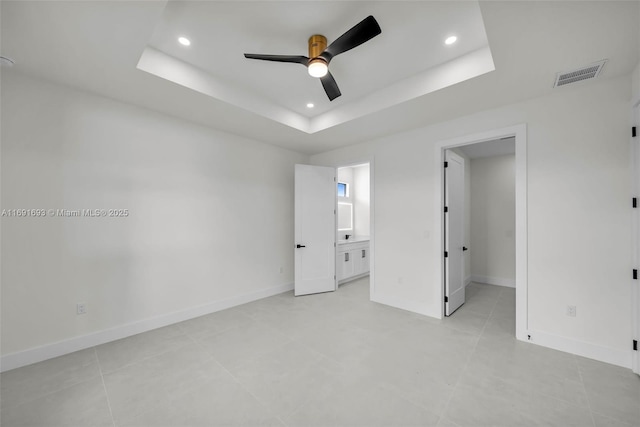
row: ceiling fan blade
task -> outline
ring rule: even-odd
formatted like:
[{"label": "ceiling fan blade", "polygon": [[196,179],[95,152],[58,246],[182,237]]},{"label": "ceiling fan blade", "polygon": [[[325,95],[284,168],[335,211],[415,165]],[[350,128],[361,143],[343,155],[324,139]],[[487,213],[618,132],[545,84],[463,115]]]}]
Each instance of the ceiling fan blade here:
[{"label": "ceiling fan blade", "polygon": [[335,80],[329,71],[325,76],[320,78],[321,82],[326,93],[331,102],[332,101],[342,95]]},{"label": "ceiling fan blade", "polygon": [[245,58],[278,62],[298,63],[307,66],[309,61],[309,58],[305,56],[280,55],[270,55],[254,54],[250,54],[244,53]]},{"label": "ceiling fan blade", "polygon": [[325,51],[319,56],[323,57],[328,63],[335,56],[352,49],[366,42],[381,33],[381,29],[378,23],[373,16],[369,16],[346,32],[327,47]]}]

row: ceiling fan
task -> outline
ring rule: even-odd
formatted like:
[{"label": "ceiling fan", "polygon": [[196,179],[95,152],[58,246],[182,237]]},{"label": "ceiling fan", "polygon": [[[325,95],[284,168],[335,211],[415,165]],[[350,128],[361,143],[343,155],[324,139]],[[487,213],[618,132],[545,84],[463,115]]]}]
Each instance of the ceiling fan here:
[{"label": "ceiling fan", "polygon": [[368,16],[337,39],[328,46],[326,37],[322,35],[312,35],[309,39],[308,43],[309,57],[303,56],[278,55],[244,54],[245,58],[279,62],[284,62],[297,63],[306,66],[310,75],[320,79],[328,98],[332,101],[342,95],[335,80],[327,68],[333,57],[352,49],[366,42],[382,32],[379,25],[373,16]]}]

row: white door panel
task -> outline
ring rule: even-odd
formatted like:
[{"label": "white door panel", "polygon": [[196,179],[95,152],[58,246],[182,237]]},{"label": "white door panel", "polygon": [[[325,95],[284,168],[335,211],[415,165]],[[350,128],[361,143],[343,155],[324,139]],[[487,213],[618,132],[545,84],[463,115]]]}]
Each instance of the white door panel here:
[{"label": "white door panel", "polygon": [[335,168],[306,165],[295,165],[295,277],[294,292],[296,296],[336,290],[335,269],[335,240],[336,234],[335,213],[336,201]]},{"label": "white door panel", "polygon": [[448,254],[445,258],[445,313],[448,317],[465,302],[463,242],[464,230],[464,159],[447,149],[445,156],[448,165],[445,169],[445,205],[447,209],[445,216],[445,250]]},{"label": "white door panel", "polygon": [[[633,181],[632,190],[635,197],[640,197],[640,135],[637,135],[632,141],[631,149],[633,160]],[[640,342],[640,288],[637,283],[632,283],[633,303],[632,312],[633,320],[633,339]],[[634,257],[634,268],[640,268],[640,213],[637,208],[633,210],[634,249],[633,247]],[[632,351],[632,368],[634,372],[640,375],[640,348],[636,351]],[[640,106],[636,106],[633,111],[633,125],[636,126],[636,135],[640,129]]]}]

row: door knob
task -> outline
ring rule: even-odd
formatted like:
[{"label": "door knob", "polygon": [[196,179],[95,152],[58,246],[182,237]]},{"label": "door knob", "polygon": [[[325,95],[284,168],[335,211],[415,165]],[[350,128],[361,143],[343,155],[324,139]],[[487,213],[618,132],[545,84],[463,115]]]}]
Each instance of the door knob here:
[{"label": "door knob", "polygon": [[307,246],[298,244],[297,243],[296,248],[304,248]]},{"label": "door knob", "polygon": [[463,251],[467,251],[468,249],[468,248],[463,246],[462,250],[463,248]]}]

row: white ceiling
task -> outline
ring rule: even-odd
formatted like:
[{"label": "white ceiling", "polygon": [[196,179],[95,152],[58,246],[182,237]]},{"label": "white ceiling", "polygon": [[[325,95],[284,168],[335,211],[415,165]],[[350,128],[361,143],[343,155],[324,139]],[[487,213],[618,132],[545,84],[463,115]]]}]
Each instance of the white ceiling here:
[{"label": "white ceiling", "polygon": [[[394,81],[405,82],[435,62],[446,60],[453,50],[444,50],[441,44],[445,28],[430,19],[428,8],[441,11],[459,2],[412,1],[370,2],[309,2],[191,2],[167,3],[163,1],[92,2],[34,1],[1,1],[1,54],[17,61],[11,72],[28,74],[193,121],[207,126],[306,153],[321,152],[558,91],[571,91],[575,85],[552,89],[555,73],[607,58],[608,62],[598,80],[629,74],[638,60],[638,1],[480,2],[479,7],[495,71],[411,98],[394,99]],[[319,82],[310,81],[303,68],[292,64],[261,63],[242,59],[242,53],[306,54],[306,37],[318,31],[332,40],[370,13],[377,17],[384,33],[369,42],[336,58],[330,65],[344,95],[335,106],[328,107]],[[136,68],[144,51],[150,48],[176,61],[226,82],[207,91],[192,90]],[[171,42],[182,20],[193,23],[192,49],[186,52]],[[442,20],[444,26],[478,25],[471,8]],[[379,74],[362,75],[372,61],[380,61],[381,52],[394,58],[385,62]],[[252,110],[241,103],[228,102],[238,99],[238,91],[260,104]],[[216,56],[200,50],[212,47],[225,53],[220,65]],[[270,116],[289,111],[293,112],[287,124]],[[311,114],[298,104],[311,101],[319,105]],[[224,40],[208,40],[209,34],[234,34]],[[463,34],[456,49],[470,48]],[[327,127],[317,120],[314,126],[304,125],[320,118],[330,123]],[[215,28],[207,28],[207,17],[217,22]],[[460,10],[477,3],[460,2]],[[591,80],[576,85],[595,84]],[[271,19],[254,19],[266,15]],[[409,66],[402,58],[409,57]]]},{"label": "white ceiling", "polygon": [[[187,2],[169,1],[149,43],[150,47],[202,70],[226,85],[261,96],[275,107],[280,106],[307,117],[314,117],[390,86],[395,83],[488,46],[479,6],[475,1],[453,2],[332,2],[312,1],[290,2]],[[373,15],[382,28],[382,34],[353,50],[334,58],[330,67],[343,95],[330,102],[317,78],[310,77],[303,66],[244,59],[243,53],[307,55],[307,39],[314,34],[324,34],[330,43],[368,15]],[[187,47],[179,44],[177,38],[187,36],[193,43]],[[458,42],[449,46],[443,42],[450,35],[457,35]],[[420,89],[413,86],[412,93],[419,93]],[[305,107],[310,102],[316,106],[312,109]]]},{"label": "white ceiling", "polygon": [[500,156],[504,155],[515,154],[515,137],[509,137],[501,139],[488,141],[457,147],[457,150],[459,150],[471,159]]}]

